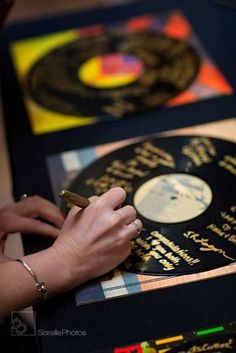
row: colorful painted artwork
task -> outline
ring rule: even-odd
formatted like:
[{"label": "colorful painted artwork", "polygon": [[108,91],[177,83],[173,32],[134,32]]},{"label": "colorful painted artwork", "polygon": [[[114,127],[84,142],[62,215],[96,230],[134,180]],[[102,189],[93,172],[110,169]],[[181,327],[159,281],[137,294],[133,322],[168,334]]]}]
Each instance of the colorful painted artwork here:
[{"label": "colorful painted artwork", "polygon": [[208,54],[195,34],[189,22],[181,12],[174,11],[164,14],[148,14],[130,19],[126,21],[107,25],[100,24],[89,27],[72,29],[60,32],[15,41],[11,45],[11,53],[16,72],[22,91],[33,134],[42,134],[100,122],[106,122],[135,116],[139,113],[144,113],[150,110],[197,102],[204,99],[208,99],[231,94],[232,88],[213,60]]},{"label": "colorful painted artwork", "polygon": [[129,345],[124,347],[117,348],[100,351],[100,353],[163,353],[167,352],[178,353],[190,353],[204,352],[206,351],[210,353],[231,353],[235,352],[236,346],[236,326],[235,322],[231,322],[224,324],[216,325],[214,326],[183,333],[173,336],[160,338]]}]

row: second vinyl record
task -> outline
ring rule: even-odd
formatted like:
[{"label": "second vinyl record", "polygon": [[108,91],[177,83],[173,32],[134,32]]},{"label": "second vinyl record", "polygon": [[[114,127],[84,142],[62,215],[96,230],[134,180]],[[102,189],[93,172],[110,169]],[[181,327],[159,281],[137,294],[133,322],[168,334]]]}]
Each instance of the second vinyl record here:
[{"label": "second vinyl record", "polygon": [[62,46],[51,51],[37,61],[29,72],[26,85],[29,96],[38,104],[48,109],[67,115],[82,116],[99,115],[101,119],[107,120],[109,115],[118,118],[161,106],[190,86],[196,78],[200,67],[200,59],[196,50],[185,41],[172,38],[162,34],[151,31],[137,32],[126,32],[115,29],[103,33],[83,38]]}]

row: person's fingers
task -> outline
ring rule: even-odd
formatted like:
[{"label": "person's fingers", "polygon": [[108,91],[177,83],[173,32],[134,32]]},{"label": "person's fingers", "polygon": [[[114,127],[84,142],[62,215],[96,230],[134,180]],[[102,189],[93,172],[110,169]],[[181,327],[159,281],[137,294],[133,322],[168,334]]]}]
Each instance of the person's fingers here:
[{"label": "person's fingers", "polygon": [[120,240],[127,242],[130,241],[135,238],[139,235],[143,227],[141,220],[140,220],[136,218],[134,221],[129,224],[124,226],[121,231],[120,234]]},{"label": "person's fingers", "polygon": [[130,225],[127,225],[125,229],[123,230],[122,235],[123,239],[128,242],[138,237],[139,234],[135,228]]},{"label": "person's fingers", "polygon": [[[68,219],[72,219],[74,216],[78,214],[78,216],[81,210],[82,212],[82,209],[81,208],[77,206],[73,206],[69,212],[67,216]],[[91,203],[98,199],[100,197],[96,196],[91,196],[89,199]]]},{"label": "person's fingers", "polygon": [[119,232],[117,233],[114,239],[114,243],[116,240],[118,244],[126,244],[126,246],[132,240],[138,237],[143,227],[141,220],[140,220],[136,218],[133,222],[120,228]]},{"label": "person's fingers", "polygon": [[131,234],[136,234],[137,237],[141,232],[143,228],[143,225],[140,219],[137,218],[127,226]]},{"label": "person's fingers", "polygon": [[6,215],[5,220],[11,224],[11,225],[8,230],[9,233],[18,232],[22,233],[26,233],[37,234],[50,237],[55,238],[57,237],[59,233],[59,229],[42,221],[27,217],[16,215],[18,214],[10,214]]},{"label": "person's fingers", "polygon": [[115,209],[119,207],[125,200],[126,198],[126,194],[125,190],[119,187],[115,187],[110,189],[102,195],[101,195],[97,201],[98,202],[100,202],[103,206],[105,208],[109,207],[110,208]]},{"label": "person's fingers", "polygon": [[39,213],[39,217],[40,217],[48,221],[60,229],[62,226],[65,220],[64,216],[62,214],[58,208],[54,205],[52,204],[48,204],[48,208],[45,203],[45,208],[40,208]]},{"label": "person's fingers", "polygon": [[116,211],[115,212],[120,215],[122,221],[123,220],[126,223],[124,224],[128,224],[132,222],[136,219],[137,213],[134,207],[130,206],[131,205],[127,205],[121,208]]},{"label": "person's fingers", "polygon": [[[34,219],[26,218],[24,226],[24,227],[28,228],[23,232],[28,233],[32,233],[44,236],[47,236],[56,239],[59,234],[59,229],[51,225],[39,220]],[[26,230],[29,229],[29,231]]]},{"label": "person's fingers", "polygon": [[81,208],[77,206],[73,206],[70,210],[67,216],[67,219],[71,219],[72,218],[81,211]]},{"label": "person's fingers", "polygon": [[90,197],[89,198],[90,202],[92,202],[98,199],[100,197],[95,195],[94,195]]},{"label": "person's fingers", "polygon": [[64,222],[64,217],[58,207],[51,202],[38,196],[31,196],[33,197],[28,197],[28,198],[18,202],[15,205],[15,211],[20,215],[34,217],[32,218],[40,217],[48,221],[56,226],[56,227],[61,228]]}]

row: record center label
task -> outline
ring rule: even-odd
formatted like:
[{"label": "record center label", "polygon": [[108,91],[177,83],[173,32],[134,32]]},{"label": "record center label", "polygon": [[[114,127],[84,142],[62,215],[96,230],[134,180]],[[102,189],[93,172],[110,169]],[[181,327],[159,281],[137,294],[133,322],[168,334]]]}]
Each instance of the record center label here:
[{"label": "record center label", "polygon": [[125,86],[134,82],[140,77],[144,70],[144,66],[141,60],[137,56],[129,54],[110,53],[102,56],[96,56],[91,58],[86,61],[81,66],[78,73],[80,80],[85,84],[90,86],[94,88],[103,89],[110,89]]},{"label": "record center label", "polygon": [[181,173],[174,173],[157,176],[147,181],[139,187],[134,196],[134,205],[139,213],[144,217],[154,222],[167,223],[176,223],[186,221],[195,218],[204,212],[210,206],[212,199],[212,191],[208,184],[203,180],[193,175]]}]

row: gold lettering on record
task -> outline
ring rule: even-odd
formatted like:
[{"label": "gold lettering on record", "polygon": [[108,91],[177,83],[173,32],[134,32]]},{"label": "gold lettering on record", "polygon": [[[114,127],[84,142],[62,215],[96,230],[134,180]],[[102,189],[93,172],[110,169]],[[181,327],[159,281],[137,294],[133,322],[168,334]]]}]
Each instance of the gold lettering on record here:
[{"label": "gold lettering on record", "polygon": [[173,44],[168,51],[167,54],[167,55],[171,57],[172,55],[172,57],[177,56],[179,56],[186,51],[187,47],[186,43],[184,42],[176,42],[174,46]]},{"label": "gold lettering on record", "polygon": [[222,227],[224,231],[228,231],[231,230],[231,226],[229,224],[225,223],[222,225]]},{"label": "gold lettering on record", "polygon": [[114,100],[113,104],[107,105],[104,106],[103,109],[104,112],[115,116],[117,117],[121,117],[126,113],[135,111],[135,106],[134,104],[130,102],[124,101],[121,99],[116,99],[118,100]]},{"label": "gold lettering on record", "polygon": [[[151,255],[147,254],[144,254],[142,258],[142,260],[146,263],[151,259]],[[154,258],[154,255],[153,256]]]},{"label": "gold lettering on record", "polygon": [[230,211],[236,213],[236,205],[234,205],[230,207]]},{"label": "gold lettering on record", "polygon": [[[169,153],[165,151],[157,146],[156,146],[151,142],[144,142],[142,145],[144,149],[153,153],[154,154],[158,155],[164,159],[168,160],[173,162],[173,156]],[[173,168],[175,165],[176,164],[173,164]]]},{"label": "gold lettering on record", "polygon": [[144,47],[143,51],[142,49],[137,49],[135,54],[142,60],[144,61],[146,65],[151,66],[157,65],[159,60],[158,61],[156,53],[152,53],[151,51],[147,51]]},{"label": "gold lettering on record", "polygon": [[146,263],[153,259],[157,260],[162,267],[163,271],[173,271],[180,263],[183,260],[187,265],[192,266],[200,262],[200,259],[192,257],[188,253],[188,249],[184,249],[179,246],[158,231],[152,231],[149,236],[144,239],[139,237],[132,241],[132,248],[134,255],[140,258],[139,263]]},{"label": "gold lettering on record", "polygon": [[225,250],[218,248],[213,244],[209,244],[209,241],[211,241],[207,238],[202,238],[200,234],[193,231],[188,231],[183,233],[183,236],[191,240],[195,243],[200,245],[200,246],[199,250],[203,252],[214,252],[220,254],[224,257],[230,260],[235,261],[235,259],[227,255]]},{"label": "gold lettering on record", "polygon": [[[236,234],[228,233],[226,233],[226,230],[222,229],[215,224],[213,223],[211,224],[209,224],[206,228],[210,230],[214,233],[220,237],[222,237],[226,240],[233,243],[234,244],[236,244]],[[231,227],[228,225],[227,226],[227,227],[230,231]],[[225,226],[226,224],[222,225]],[[224,228],[226,227],[221,227]],[[228,228],[229,226],[230,228]]]},{"label": "gold lettering on record", "polygon": [[144,85],[144,86],[149,87],[153,85],[154,85],[158,78],[158,72],[155,70],[150,70],[146,72],[145,75],[143,75],[139,78],[139,82]]},{"label": "gold lettering on record", "polygon": [[106,168],[106,170],[107,172],[116,176],[119,176],[125,179],[131,179],[133,178],[133,174],[129,173],[128,172],[124,164],[119,160],[114,160],[111,164],[111,165]]},{"label": "gold lettering on record", "polygon": [[174,255],[173,256],[173,252],[169,252],[164,255],[175,264],[178,264],[180,260],[180,258]]},{"label": "gold lettering on record", "polygon": [[127,97],[128,95],[132,95],[134,97],[139,97],[148,93],[148,89],[146,87],[140,86],[130,86],[132,87],[123,88],[119,91],[114,89],[112,92],[110,91],[101,92],[100,95],[105,98],[107,97],[112,98],[115,100],[123,99]]},{"label": "gold lettering on record", "polygon": [[236,156],[229,155],[225,155],[222,160],[218,162],[218,165],[231,173],[231,174],[236,175]]},{"label": "gold lettering on record", "polygon": [[143,103],[144,103],[146,107],[156,107],[156,106],[164,101],[169,98],[169,94],[167,92],[159,90],[158,92],[155,92],[151,94],[147,97],[143,99]]},{"label": "gold lettering on record", "polygon": [[235,215],[236,209],[235,205],[231,205],[228,210],[221,211],[220,213],[219,224],[212,223],[206,226],[206,230],[207,229],[211,231],[216,235],[234,244],[236,244],[236,219]]},{"label": "gold lettering on record", "polygon": [[229,237],[229,234],[227,234],[223,231],[225,230],[223,230],[216,225],[217,224],[211,223],[213,224],[209,224],[206,228],[211,230],[218,235],[222,237],[227,238]]},{"label": "gold lettering on record", "polygon": [[[224,211],[220,213],[221,217],[225,220],[233,225],[236,225],[236,217],[230,215],[225,211]],[[233,207],[232,205],[230,209],[233,210],[234,205]],[[232,210],[231,212],[233,212]]]},{"label": "gold lettering on record", "polygon": [[161,264],[164,266],[163,269],[165,271],[170,271],[175,269],[175,267],[166,259],[160,259],[159,262]]},{"label": "gold lettering on record", "polygon": [[[158,240],[163,244],[172,250],[172,252],[173,252],[178,255],[178,257],[183,259],[188,265],[192,266],[200,262],[200,259],[191,257],[188,253],[188,249],[183,249],[172,241],[157,231],[152,231],[151,234],[154,237]],[[175,263],[177,260],[177,256],[175,259]],[[169,256],[170,259],[170,253],[168,256]]]},{"label": "gold lettering on record", "polygon": [[156,247],[152,249],[156,251],[158,251],[161,255],[162,253],[162,255],[167,253],[168,252],[164,249],[165,248],[160,245],[156,245],[158,246],[154,246]]},{"label": "gold lettering on record", "polygon": [[120,187],[124,188],[127,193],[129,193],[133,191],[133,189],[132,184],[125,180],[116,178],[115,177],[111,177],[108,175],[104,175],[97,179],[93,178],[88,179],[85,181],[86,185],[94,187],[94,191],[96,195],[100,195],[107,191],[108,190],[113,187]]},{"label": "gold lettering on record", "polygon": [[228,240],[234,244],[236,245],[236,234],[233,234],[229,236]]},{"label": "gold lettering on record", "polygon": [[160,148],[156,146],[151,142],[144,142],[138,146],[133,149],[133,154],[131,159],[125,160],[117,159],[112,161],[106,168],[104,174],[97,178],[90,178],[86,180],[86,185],[93,187],[96,195],[99,195],[107,191],[109,188],[117,186],[123,187],[127,193],[131,193],[133,191],[132,180],[135,178],[143,178],[149,175],[151,170],[161,165],[171,168],[175,168],[175,161],[173,156],[167,152]]},{"label": "gold lettering on record", "polygon": [[136,241],[136,243],[140,245],[140,246],[146,250],[150,249],[150,244],[149,244],[144,240],[140,238],[137,238]]},{"label": "gold lettering on record", "polygon": [[183,146],[182,150],[182,154],[187,157],[193,162],[195,166],[200,166],[204,164],[211,163],[213,159],[217,154],[216,148],[210,140],[210,139],[202,137],[192,138],[188,144]]},{"label": "gold lettering on record", "polygon": [[162,257],[161,253],[160,255],[156,250],[151,250],[148,254],[148,258],[150,259],[152,257],[156,259],[157,260],[161,259]]},{"label": "gold lettering on record", "polygon": [[138,256],[142,259],[144,259],[145,255],[146,256],[145,252],[141,249],[137,249],[135,252],[137,256]]},{"label": "gold lettering on record", "polygon": [[[157,82],[168,82],[169,85],[173,85],[173,89],[182,89],[186,87],[186,85],[191,78],[194,70],[193,65],[192,59],[189,57],[184,57],[180,58],[176,58],[173,64],[160,67],[158,70],[151,70],[147,72],[148,73],[139,79],[143,84],[148,86],[153,85]],[[160,91],[157,92],[161,93]]]},{"label": "gold lettering on record", "polygon": [[133,176],[144,177],[149,174],[149,171],[144,171],[140,169],[139,168],[139,164],[136,156],[136,160],[134,159],[130,159],[127,163],[127,171],[129,171]]}]

